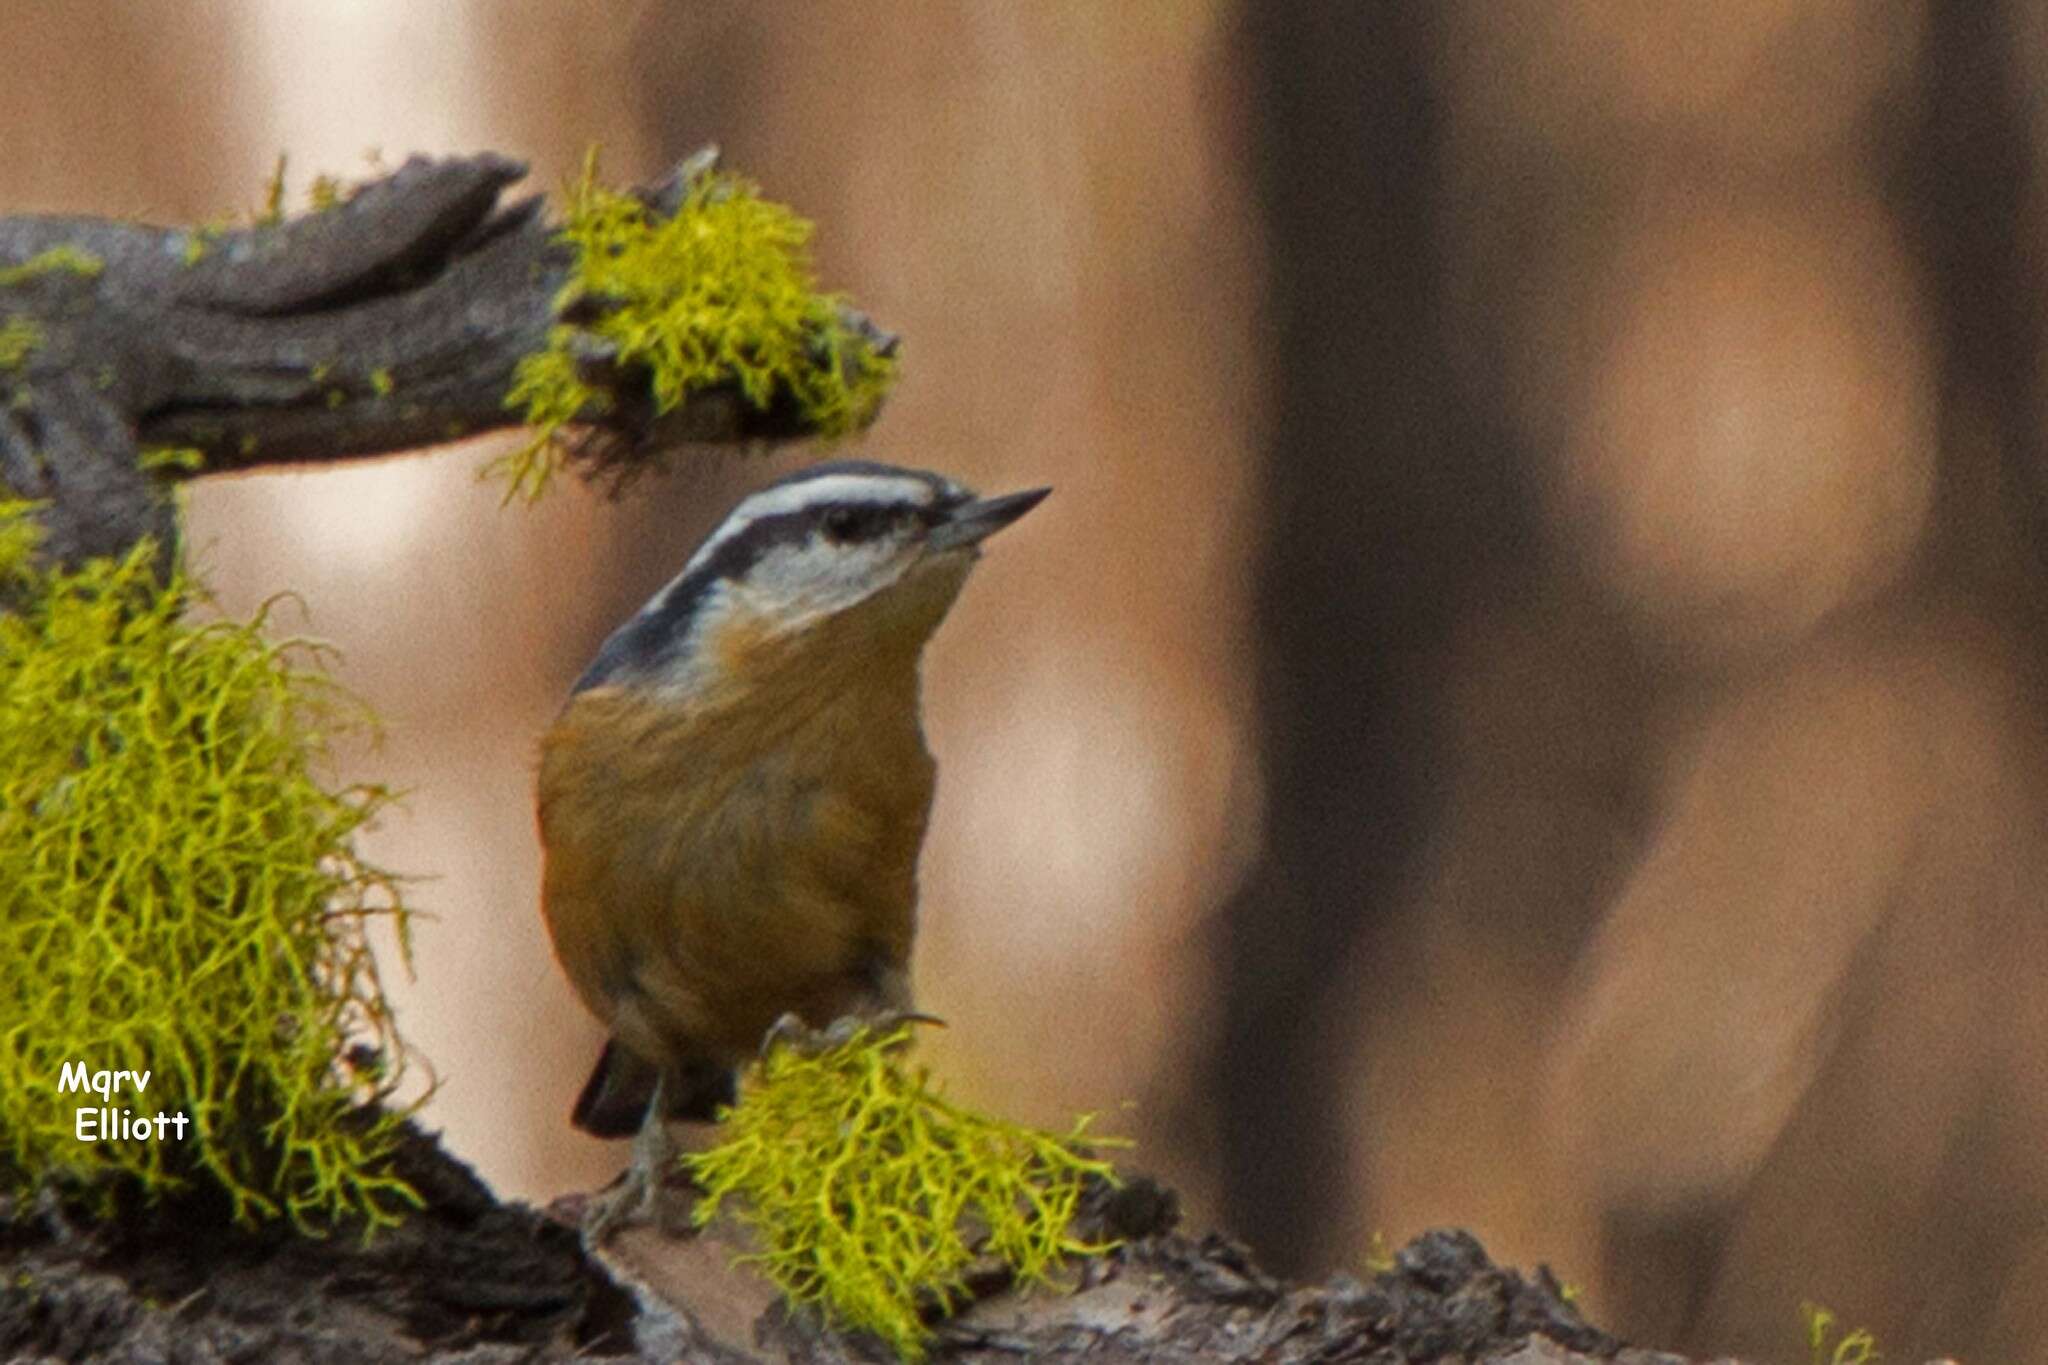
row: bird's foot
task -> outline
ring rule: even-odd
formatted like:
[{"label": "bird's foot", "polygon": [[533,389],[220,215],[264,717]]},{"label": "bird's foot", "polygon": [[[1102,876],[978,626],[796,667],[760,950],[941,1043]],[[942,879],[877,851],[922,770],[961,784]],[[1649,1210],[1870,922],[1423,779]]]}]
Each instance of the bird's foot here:
[{"label": "bird's foot", "polygon": [[678,1149],[662,1119],[658,1093],[634,1141],[633,1160],[616,1184],[593,1197],[586,1209],[579,1234],[586,1253],[592,1255],[617,1228],[634,1222],[655,1221],[666,1175],[677,1165]]},{"label": "bird's foot", "polygon": [[918,1024],[945,1027],[945,1021],[937,1016],[911,1010],[889,1010],[873,1013],[843,1015],[822,1030],[814,1029],[795,1013],[785,1013],[770,1027],[761,1044],[760,1055],[764,1060],[776,1046],[787,1047],[802,1056],[811,1057],[845,1046],[863,1033],[887,1036],[905,1025]]},{"label": "bird's foot", "polygon": [[591,1196],[586,1206],[581,1223],[580,1238],[586,1255],[595,1256],[603,1244],[617,1228],[647,1219],[654,1203],[656,1182],[635,1164],[610,1188]]}]

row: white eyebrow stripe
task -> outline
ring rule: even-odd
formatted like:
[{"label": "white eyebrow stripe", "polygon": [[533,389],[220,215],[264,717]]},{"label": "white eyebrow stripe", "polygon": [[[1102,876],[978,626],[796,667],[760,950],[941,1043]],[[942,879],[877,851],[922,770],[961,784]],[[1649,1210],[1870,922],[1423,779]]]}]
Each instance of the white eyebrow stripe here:
[{"label": "white eyebrow stripe", "polygon": [[828,475],[770,487],[745,498],[718,528],[700,545],[683,569],[684,575],[701,566],[716,550],[762,519],[800,511],[823,503],[835,501],[897,502],[928,507],[937,492],[926,480],[912,477],[860,473]]}]

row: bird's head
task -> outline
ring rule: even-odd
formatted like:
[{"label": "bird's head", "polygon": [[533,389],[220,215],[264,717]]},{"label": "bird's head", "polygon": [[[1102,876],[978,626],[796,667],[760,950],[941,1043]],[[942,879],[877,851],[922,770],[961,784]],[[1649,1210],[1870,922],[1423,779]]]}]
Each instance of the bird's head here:
[{"label": "bird's head", "polygon": [[1049,493],[1047,487],[984,499],[942,475],[869,462],[824,463],[799,472],[746,497],[700,545],[680,573],[610,637],[576,689],[615,684],[654,686],[688,693],[712,681],[733,640],[790,642],[830,626],[850,627],[864,646],[920,648],[955,599],[985,539],[1025,514]]}]

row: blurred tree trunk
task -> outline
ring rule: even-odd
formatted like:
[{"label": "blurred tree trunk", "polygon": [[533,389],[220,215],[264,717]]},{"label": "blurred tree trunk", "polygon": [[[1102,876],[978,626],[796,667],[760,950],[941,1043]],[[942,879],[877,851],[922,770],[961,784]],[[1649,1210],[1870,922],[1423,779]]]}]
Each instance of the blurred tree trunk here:
[{"label": "blurred tree trunk", "polygon": [[1265,534],[1256,569],[1254,622],[1260,734],[1267,800],[1263,859],[1229,906],[1221,972],[1225,1022],[1209,1066],[1221,1105],[1225,1222],[1285,1271],[1298,1272],[1332,1259],[1330,1208],[1343,1197],[1347,1138],[1356,1121],[1340,1107],[1351,993],[1371,986],[1375,942],[1441,795],[1441,733],[1432,713],[1433,678],[1462,602],[1487,564],[1522,541],[1508,440],[1459,404],[1446,382],[1435,189],[1444,115],[1430,78],[1433,13],[1425,7],[1335,3],[1246,9],[1259,165],[1269,247],[1275,416],[1264,464]]},{"label": "blurred tree trunk", "polygon": [[[1951,460],[1989,432],[2009,504],[1967,508],[1971,524],[1943,528],[1974,542],[1992,523],[2009,517],[2032,553],[2023,595],[2031,597],[2048,541],[2048,493],[2041,424],[2044,264],[2039,244],[2038,165],[2041,151],[2030,134],[2028,105],[2043,95],[2041,79],[2014,43],[2014,15],[2000,6],[1930,10],[1923,66],[1923,121],[1910,132],[1893,181],[1896,210],[1930,280],[1931,324],[1946,354],[1940,385],[1943,407],[1942,450]],[[1973,559],[1983,548],[1967,545]]]}]

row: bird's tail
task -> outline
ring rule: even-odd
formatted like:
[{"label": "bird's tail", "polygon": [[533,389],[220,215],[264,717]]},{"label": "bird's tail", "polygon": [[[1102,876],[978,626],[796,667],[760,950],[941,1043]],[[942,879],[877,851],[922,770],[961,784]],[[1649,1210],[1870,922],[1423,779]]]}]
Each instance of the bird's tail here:
[{"label": "bird's tail", "polygon": [[640,1127],[660,1076],[656,1068],[620,1046],[615,1038],[607,1041],[572,1110],[571,1121],[576,1128],[601,1138],[631,1137]]},{"label": "bird's tail", "polygon": [[[662,1077],[659,1070],[612,1039],[607,1042],[571,1113],[573,1126],[599,1138],[625,1138],[639,1131]],[[711,1121],[719,1107],[732,1103],[736,1094],[732,1068],[707,1060],[695,1060],[678,1067],[662,1088],[664,1116],[670,1119]]]}]

